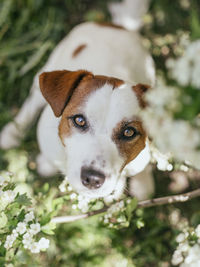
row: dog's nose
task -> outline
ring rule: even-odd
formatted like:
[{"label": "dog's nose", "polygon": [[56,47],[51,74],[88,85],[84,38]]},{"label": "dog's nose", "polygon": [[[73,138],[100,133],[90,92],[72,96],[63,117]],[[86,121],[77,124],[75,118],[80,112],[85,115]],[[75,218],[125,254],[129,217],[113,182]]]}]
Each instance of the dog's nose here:
[{"label": "dog's nose", "polygon": [[105,180],[105,175],[101,172],[91,168],[86,167],[82,167],[81,172],[81,176],[82,184],[88,188],[91,189],[96,189],[100,188],[103,184]]}]

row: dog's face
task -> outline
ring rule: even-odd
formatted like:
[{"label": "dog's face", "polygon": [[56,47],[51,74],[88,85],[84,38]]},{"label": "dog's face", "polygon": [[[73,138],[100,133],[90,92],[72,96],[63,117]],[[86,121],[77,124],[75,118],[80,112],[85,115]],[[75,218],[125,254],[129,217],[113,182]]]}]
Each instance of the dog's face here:
[{"label": "dog's face", "polygon": [[78,193],[94,197],[101,197],[109,195],[115,188],[117,182],[120,177],[122,172],[130,162],[135,162],[142,150],[144,150],[146,141],[146,135],[138,116],[139,111],[144,104],[142,100],[142,95],[148,87],[140,84],[133,86],[117,79],[103,76],[95,76],[88,72],[84,71],[71,72],[69,71],[54,71],[56,72],[43,73],[40,77],[40,85],[42,93],[51,106],[56,116],[62,116],[60,121],[59,130],[59,135],[65,150],[67,160],[66,164],[67,176],[69,181],[72,186]]}]

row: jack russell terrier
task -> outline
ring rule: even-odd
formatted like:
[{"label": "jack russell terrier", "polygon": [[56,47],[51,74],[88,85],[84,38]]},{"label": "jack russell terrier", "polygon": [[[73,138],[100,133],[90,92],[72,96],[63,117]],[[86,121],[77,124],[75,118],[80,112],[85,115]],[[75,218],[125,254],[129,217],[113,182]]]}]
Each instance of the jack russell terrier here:
[{"label": "jack russell terrier", "polygon": [[[105,197],[113,193],[117,199],[123,191],[125,183],[127,177],[135,176],[133,190],[135,195],[140,199],[145,198],[152,190],[152,183],[147,179],[149,174],[142,175],[138,173],[144,170],[150,160],[150,156],[147,136],[140,119],[139,115],[145,104],[143,97],[149,86],[154,84],[155,74],[153,61],[151,57],[141,44],[141,38],[137,32],[129,31],[117,26],[94,23],[83,23],[72,30],[66,38],[60,42],[54,50],[45,66],[39,72],[34,79],[30,94],[15,119],[4,128],[0,137],[1,148],[8,148],[18,145],[24,134],[42,110],[44,108],[38,124],[37,133],[38,141],[41,152],[37,159],[39,173],[46,176],[52,175],[59,171],[66,175],[70,184],[78,193],[92,198]],[[143,180],[142,193],[138,192],[137,185]]]}]

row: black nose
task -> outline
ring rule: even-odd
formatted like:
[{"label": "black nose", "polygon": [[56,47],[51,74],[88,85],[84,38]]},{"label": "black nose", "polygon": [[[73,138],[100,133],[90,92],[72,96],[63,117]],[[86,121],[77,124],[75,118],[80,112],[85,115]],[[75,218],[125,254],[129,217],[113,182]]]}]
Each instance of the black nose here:
[{"label": "black nose", "polygon": [[91,189],[96,189],[100,188],[103,184],[105,180],[105,175],[101,172],[88,167],[82,167],[81,172],[81,176],[82,184],[88,188]]}]

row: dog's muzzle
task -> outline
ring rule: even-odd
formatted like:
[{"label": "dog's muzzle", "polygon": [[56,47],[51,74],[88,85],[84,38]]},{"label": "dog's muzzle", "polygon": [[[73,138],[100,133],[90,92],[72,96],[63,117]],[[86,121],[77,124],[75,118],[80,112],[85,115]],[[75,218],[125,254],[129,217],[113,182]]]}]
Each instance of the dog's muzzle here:
[{"label": "dog's muzzle", "polygon": [[81,170],[81,180],[83,185],[89,189],[96,189],[100,188],[103,184],[105,180],[105,174],[97,170],[93,169],[89,167],[82,167]]}]

